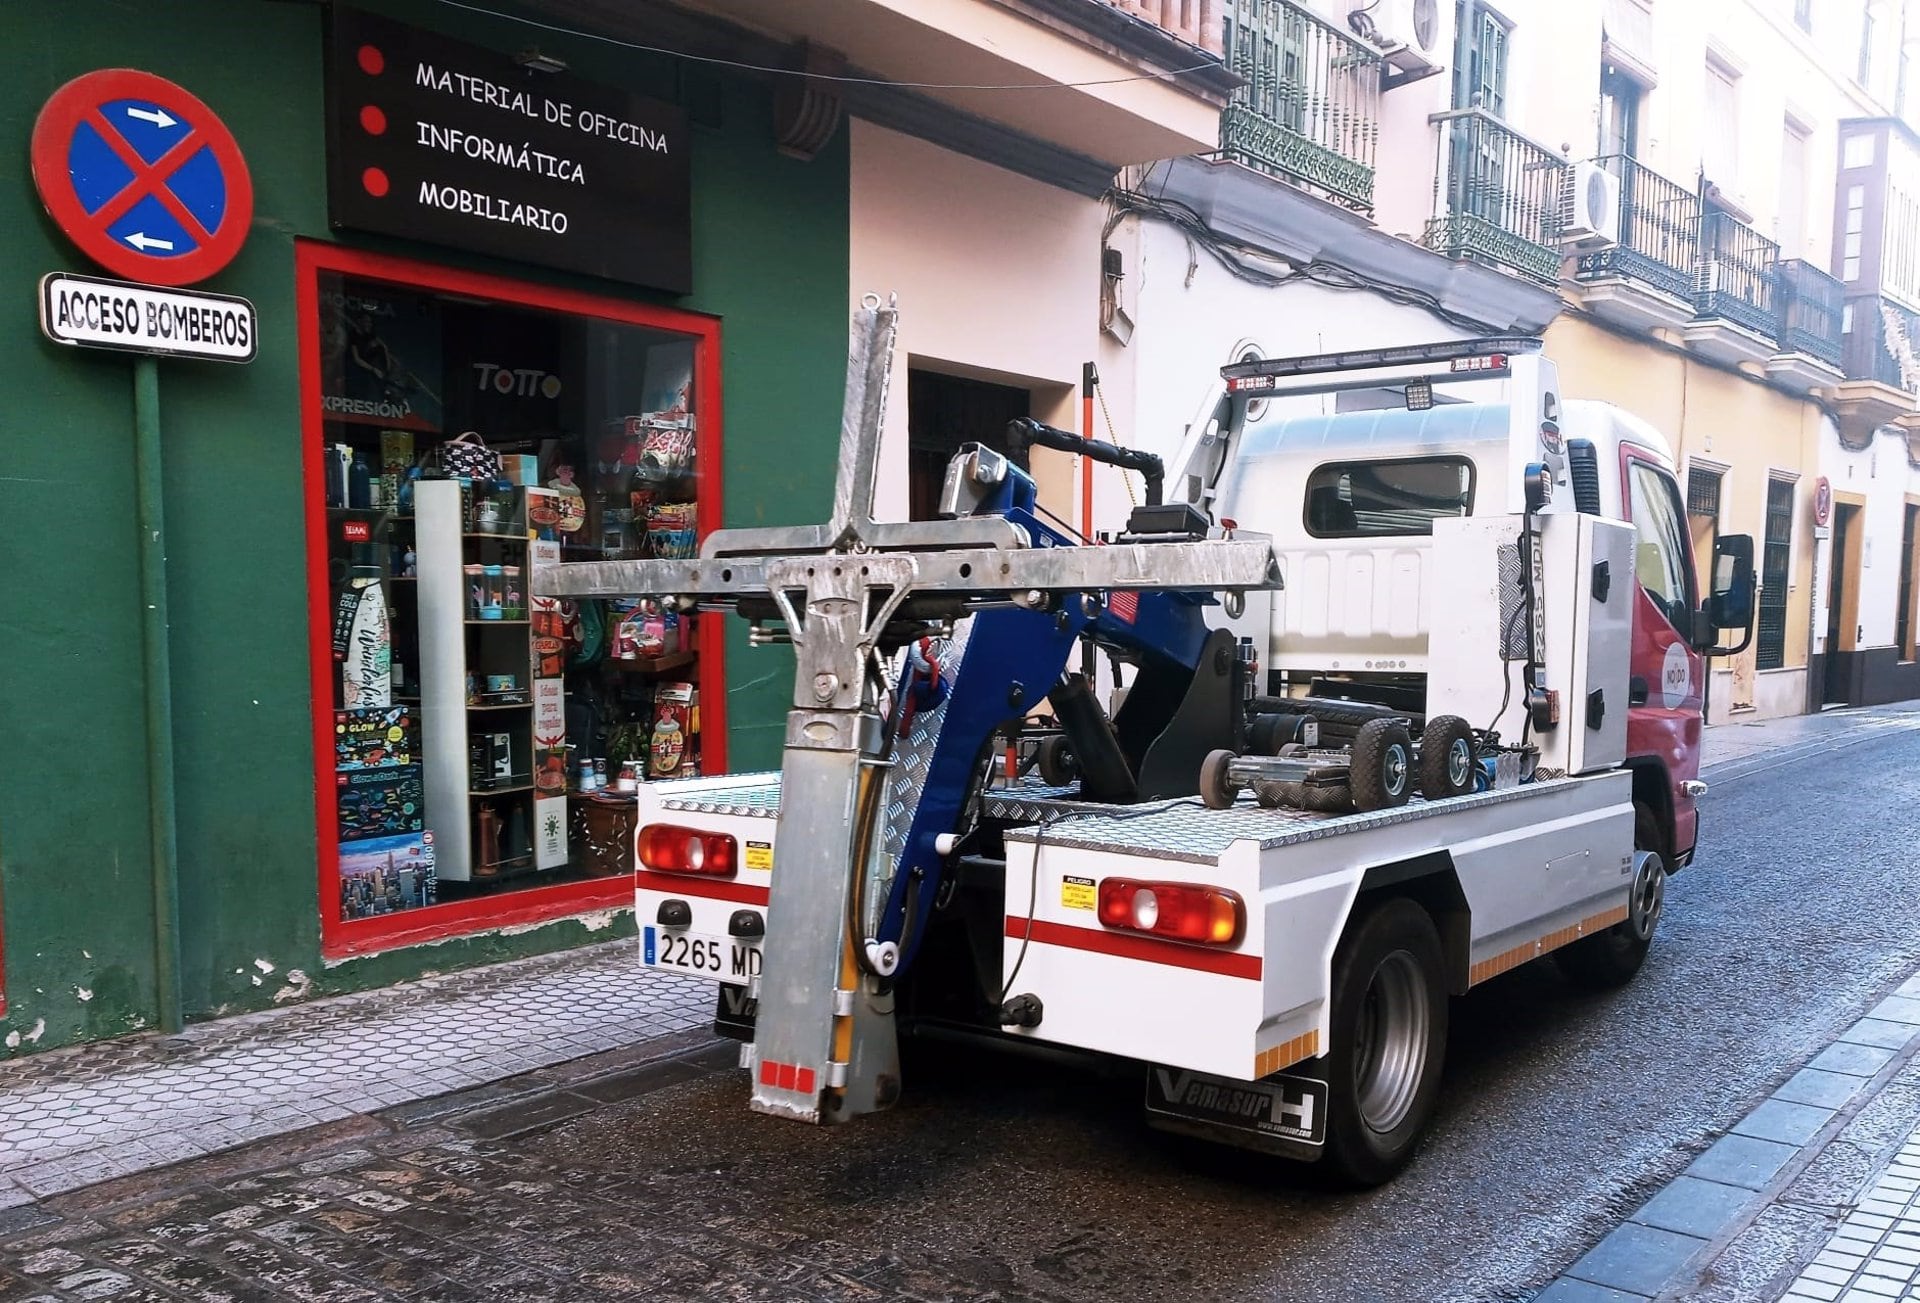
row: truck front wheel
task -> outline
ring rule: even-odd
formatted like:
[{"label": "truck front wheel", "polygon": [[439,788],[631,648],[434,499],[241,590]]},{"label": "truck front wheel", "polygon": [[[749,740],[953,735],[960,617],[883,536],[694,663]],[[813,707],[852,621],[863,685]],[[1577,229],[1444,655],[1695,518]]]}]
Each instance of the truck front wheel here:
[{"label": "truck front wheel", "polygon": [[1601,932],[1575,941],[1554,954],[1557,965],[1568,980],[1582,987],[1605,989],[1622,986],[1636,975],[1645,960],[1663,908],[1667,877],[1666,865],[1657,847],[1662,844],[1657,821],[1645,805],[1636,805],[1635,870],[1629,894],[1627,919]]},{"label": "truck front wheel", "polygon": [[1385,1182],[1407,1164],[1436,1104],[1449,1018],[1441,946],[1432,919],[1415,901],[1398,897],[1383,901],[1352,925],[1336,956],[1333,973],[1329,1052],[1323,1061],[1329,1088],[1329,1112],[1324,1166],[1330,1176],[1348,1185],[1373,1186]]}]

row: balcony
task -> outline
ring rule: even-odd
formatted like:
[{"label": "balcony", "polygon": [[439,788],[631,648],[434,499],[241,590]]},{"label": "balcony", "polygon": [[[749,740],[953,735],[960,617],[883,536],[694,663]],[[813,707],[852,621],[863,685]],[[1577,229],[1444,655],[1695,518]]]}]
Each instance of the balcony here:
[{"label": "balcony", "polygon": [[1621,244],[1580,256],[1575,271],[1583,304],[1603,320],[1634,329],[1679,329],[1694,316],[1694,284],[1699,256],[1700,202],[1696,194],[1625,155],[1613,155],[1594,160],[1621,181]]},{"label": "balcony", "polygon": [[1829,386],[1840,378],[1843,352],[1843,286],[1813,264],[1800,260],[1780,261],[1776,270],[1776,320],[1773,334],[1779,350],[1765,365],[1770,376],[1803,391]]},{"label": "balcony", "polygon": [[1562,257],[1558,248],[1560,191],[1566,163],[1559,153],[1529,139],[1488,112],[1475,108],[1437,114],[1429,119],[1440,127],[1434,218],[1428,224],[1423,243],[1449,258],[1489,262],[1544,284],[1557,283]]},{"label": "balcony", "polygon": [[[1220,114],[1239,82],[1221,63],[1223,0],[830,0],[683,0],[683,6],[636,5],[633,0],[539,0],[533,8],[606,35],[647,44],[665,43],[703,55],[796,68],[809,54],[863,81],[806,83],[812,113],[834,115],[841,109],[970,153],[1001,132],[1013,134],[1007,148],[1037,174],[1062,176],[1071,187],[1097,195],[1119,167],[1206,152],[1218,147]],[[992,87],[1039,86],[1045,90],[1012,92]],[[664,41],[662,22],[676,23],[671,41]]]},{"label": "balcony", "polygon": [[1763,365],[1775,354],[1774,335],[1778,327],[1777,285],[1778,245],[1726,212],[1708,209],[1702,217],[1694,293],[1696,315],[1684,330],[1688,345],[1705,356],[1729,365]]},{"label": "balcony", "polygon": [[1216,55],[1223,51],[1221,11],[1222,0],[1103,0],[1114,8],[1141,19],[1186,42]]},{"label": "balcony", "polygon": [[1835,404],[1843,438],[1857,446],[1864,446],[1879,427],[1898,422],[1912,432],[1920,428],[1920,357],[1915,347],[1920,338],[1920,316],[1884,297],[1867,295],[1847,298],[1844,313],[1845,330],[1841,362],[1845,378],[1837,388]]},{"label": "balcony", "polygon": [[1231,0],[1226,26],[1225,62],[1244,82],[1221,117],[1221,148],[1224,158],[1292,183],[1363,213],[1371,213],[1383,60],[1377,51],[1288,0]]}]

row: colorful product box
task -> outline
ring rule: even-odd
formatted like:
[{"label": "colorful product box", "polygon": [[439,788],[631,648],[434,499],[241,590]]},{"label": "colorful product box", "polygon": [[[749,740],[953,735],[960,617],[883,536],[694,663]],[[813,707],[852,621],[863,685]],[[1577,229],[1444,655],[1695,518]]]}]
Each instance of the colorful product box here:
[{"label": "colorful product box", "polygon": [[697,776],[698,770],[699,719],[697,692],[691,683],[673,682],[660,685],[655,695],[654,720],[648,759],[648,776],[653,779]]},{"label": "colorful product box", "polygon": [[414,764],[418,754],[416,718],[411,704],[339,710],[335,712],[336,770],[343,771],[389,768]]},{"label": "colorful product box", "polygon": [[421,765],[416,765],[348,771],[337,774],[337,802],[340,838],[344,841],[422,832],[424,828],[424,791]]},{"label": "colorful product box", "polygon": [[364,918],[432,905],[438,898],[432,833],[423,832],[340,843],[340,903],[342,919]]}]

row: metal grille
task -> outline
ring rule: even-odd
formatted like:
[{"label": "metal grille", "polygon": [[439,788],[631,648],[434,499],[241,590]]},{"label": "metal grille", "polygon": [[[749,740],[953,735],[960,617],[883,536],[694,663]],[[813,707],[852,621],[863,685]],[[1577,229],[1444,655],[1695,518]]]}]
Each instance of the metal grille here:
[{"label": "metal grille", "polygon": [[1756,642],[1756,668],[1765,670],[1783,666],[1787,616],[1788,583],[1790,572],[1794,486],[1791,481],[1776,478],[1769,481],[1767,502],[1765,535]]},{"label": "metal grille", "polygon": [[1575,498],[1576,510],[1583,513],[1598,515],[1601,511],[1600,480],[1597,449],[1591,440],[1576,439],[1567,441],[1569,472]]},{"label": "metal grille", "polygon": [[1689,467],[1688,478],[1687,511],[1690,516],[1702,517],[1718,520],[1720,513],[1722,475],[1721,471],[1698,467]]},{"label": "metal grille", "polygon": [[1362,211],[1371,210],[1383,59],[1378,52],[1289,0],[1232,0],[1226,17],[1226,62],[1245,82],[1221,116],[1221,146],[1229,159],[1301,184]]},{"label": "metal grille", "polygon": [[780,805],[780,774],[762,773],[676,781],[657,785],[663,789],[661,808],[699,813],[771,818],[777,817]]},{"label": "metal grille", "polygon": [[1785,260],[1778,264],[1777,340],[1784,352],[1805,354],[1836,367],[1841,365],[1843,354],[1842,320],[1844,291],[1841,283],[1810,263],[1800,260]]},{"label": "metal grille", "polygon": [[1434,115],[1439,128],[1435,215],[1426,228],[1424,244],[1453,259],[1469,258],[1505,266],[1549,285],[1558,279],[1561,257],[1558,247],[1562,177],[1567,164],[1556,152],[1528,138],[1483,109],[1475,108]]},{"label": "metal grille", "polygon": [[1581,256],[1576,274],[1579,279],[1599,279],[1611,276],[1626,276],[1681,299],[1691,298],[1699,248],[1701,206],[1698,195],[1624,155],[1609,155],[1596,161],[1620,179],[1622,211],[1621,240],[1616,247]]},{"label": "metal grille", "polygon": [[1777,333],[1778,246],[1759,232],[1725,212],[1708,211],[1703,218],[1695,303],[1698,315],[1703,318],[1722,318],[1770,339]]}]

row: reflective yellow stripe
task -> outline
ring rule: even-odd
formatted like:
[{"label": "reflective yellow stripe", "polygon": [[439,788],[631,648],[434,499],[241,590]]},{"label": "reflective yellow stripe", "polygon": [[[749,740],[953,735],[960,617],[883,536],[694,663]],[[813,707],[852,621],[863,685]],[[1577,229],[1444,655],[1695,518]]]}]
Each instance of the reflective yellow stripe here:
[{"label": "reflective yellow stripe", "polygon": [[1629,912],[1625,904],[1587,918],[1576,924],[1560,929],[1474,964],[1470,970],[1469,985],[1476,985],[1542,955],[1582,938],[1607,929],[1626,920]]},{"label": "reflective yellow stripe", "polygon": [[1292,1065],[1317,1056],[1319,1052],[1319,1036],[1316,1029],[1299,1035],[1280,1045],[1256,1054],[1254,1079],[1262,1078]]}]

